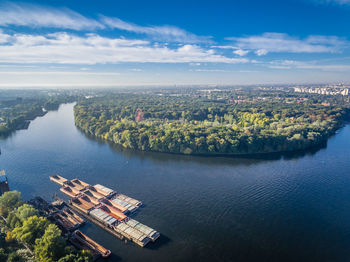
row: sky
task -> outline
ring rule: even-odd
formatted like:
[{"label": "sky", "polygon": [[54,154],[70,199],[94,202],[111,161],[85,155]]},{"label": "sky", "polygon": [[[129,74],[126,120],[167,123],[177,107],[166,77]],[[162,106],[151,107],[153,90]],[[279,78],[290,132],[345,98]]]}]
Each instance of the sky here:
[{"label": "sky", "polygon": [[277,84],[341,83],[350,83],[350,0],[211,0],[144,1],[124,0],[75,1],[57,0],[29,1],[0,1],[0,87],[5,88],[28,86],[33,87],[53,86],[58,87],[124,86],[129,85],[223,85]]}]

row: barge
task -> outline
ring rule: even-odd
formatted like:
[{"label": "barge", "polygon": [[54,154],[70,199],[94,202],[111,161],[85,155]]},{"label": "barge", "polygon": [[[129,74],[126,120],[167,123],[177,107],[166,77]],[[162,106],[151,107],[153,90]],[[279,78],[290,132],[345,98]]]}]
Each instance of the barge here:
[{"label": "barge", "polygon": [[128,214],[133,212],[142,206],[142,202],[135,199],[119,193],[109,188],[99,184],[92,186],[85,182],[78,179],[68,180],[57,175],[52,175],[50,180],[62,186],[60,191],[70,197],[68,205],[74,210],[92,222],[96,224],[115,236],[123,240],[124,239],[131,241],[142,247],[146,246],[150,242],[156,241],[159,237],[160,233],[153,229],[129,217]]},{"label": "barge", "polygon": [[63,186],[65,182],[69,181],[67,179],[55,174],[55,175],[50,176],[50,180],[55,183],[61,186]]},{"label": "barge", "polygon": [[88,250],[92,251],[94,257],[101,255],[104,258],[110,257],[111,251],[105,248],[78,230],[76,230],[72,235],[70,238],[70,242],[75,246],[80,249],[84,250]]}]

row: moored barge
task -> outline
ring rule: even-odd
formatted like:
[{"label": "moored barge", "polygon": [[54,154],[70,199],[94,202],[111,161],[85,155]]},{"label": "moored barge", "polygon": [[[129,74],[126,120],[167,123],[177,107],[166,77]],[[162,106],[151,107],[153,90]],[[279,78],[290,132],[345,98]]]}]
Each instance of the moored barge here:
[{"label": "moored barge", "polygon": [[142,202],[140,201],[119,193],[109,188],[99,184],[92,186],[85,182],[78,179],[68,180],[57,175],[50,176],[50,180],[62,186],[60,191],[70,197],[69,206],[97,225],[121,239],[126,239],[131,241],[142,247],[146,246],[150,242],[156,241],[159,237],[160,233],[153,229],[129,217],[128,214],[133,212],[142,206]]},{"label": "moored barge", "polygon": [[74,231],[70,239],[70,242],[78,248],[92,251],[94,256],[99,255],[100,255],[104,258],[110,257],[111,251],[105,248],[101,245],[97,243],[93,240],[78,230],[75,231]]}]

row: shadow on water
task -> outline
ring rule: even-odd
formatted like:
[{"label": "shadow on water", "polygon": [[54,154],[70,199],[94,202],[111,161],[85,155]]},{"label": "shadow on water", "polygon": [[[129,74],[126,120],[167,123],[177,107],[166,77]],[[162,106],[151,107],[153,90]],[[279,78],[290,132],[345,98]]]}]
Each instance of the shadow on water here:
[{"label": "shadow on water", "polygon": [[[318,152],[327,148],[327,141],[325,141],[316,146],[309,148],[305,150],[293,151],[260,154],[232,155],[188,155],[154,152],[149,152],[127,149],[113,143],[109,141],[105,141],[85,133],[81,129],[77,128],[81,134],[90,140],[96,142],[101,145],[105,145],[108,144],[111,149],[129,159],[136,157],[142,160],[150,160],[156,162],[166,162],[170,161],[181,162],[194,162],[199,164],[214,165],[221,165],[223,164],[235,166],[242,165],[248,166],[260,162],[284,160],[293,160],[305,157],[306,156],[313,156]],[[330,140],[334,135],[329,138]]]},{"label": "shadow on water", "polygon": [[100,262],[113,261],[113,262],[117,261],[121,261],[122,259],[122,258],[112,252],[109,258],[108,259],[102,258],[102,257],[95,261]]},{"label": "shadow on water", "polygon": [[143,248],[147,249],[152,250],[157,250],[166,245],[172,242],[172,240],[170,238],[163,234],[161,234],[159,238],[154,242],[153,243],[149,243],[146,247]]}]

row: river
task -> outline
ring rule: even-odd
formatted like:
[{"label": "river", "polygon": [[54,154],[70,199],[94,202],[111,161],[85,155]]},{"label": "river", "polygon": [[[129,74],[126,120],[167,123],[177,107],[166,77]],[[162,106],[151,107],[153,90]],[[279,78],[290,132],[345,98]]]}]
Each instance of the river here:
[{"label": "river", "polygon": [[74,126],[73,111],[74,104],[63,104],[60,108],[34,120],[27,130],[16,131],[13,135],[1,141],[0,169],[6,169],[11,189],[20,190],[26,200],[39,195],[50,201],[56,192],[60,195],[57,185],[49,181],[49,175],[56,173],[68,178],[79,178],[91,184],[100,183],[144,202],[144,207],[134,215],[135,219],[161,232],[161,239],[144,248],[120,241],[96,226],[89,223],[81,230],[113,252],[109,261],[260,261],[350,261],[350,124],[344,127],[328,141],[327,146],[309,153],[259,158],[214,158],[125,151],[89,138]]}]

